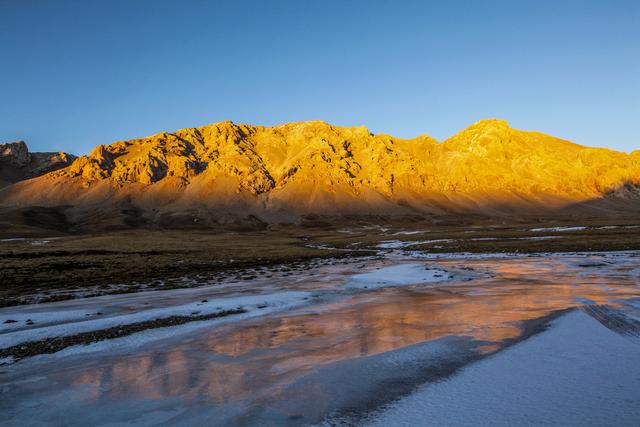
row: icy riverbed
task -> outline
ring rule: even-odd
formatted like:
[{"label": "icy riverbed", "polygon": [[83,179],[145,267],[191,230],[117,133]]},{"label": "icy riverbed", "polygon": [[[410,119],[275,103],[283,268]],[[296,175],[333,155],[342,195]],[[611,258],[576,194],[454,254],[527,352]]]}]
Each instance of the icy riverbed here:
[{"label": "icy riverbed", "polygon": [[[600,419],[595,415],[617,413],[620,426],[638,414],[632,410],[640,398],[640,378],[635,367],[640,343],[639,296],[640,252],[524,255],[441,255],[429,257],[394,251],[381,258],[313,269],[291,276],[218,284],[191,289],[106,296],[38,305],[0,309],[0,348],[144,321],[242,308],[244,312],[220,318],[151,329],[86,345],[72,345],[58,352],[29,357],[0,366],[0,425],[296,425],[330,422],[412,425],[421,417],[444,423],[451,408],[434,404],[433,391],[450,405],[463,398],[455,416],[459,422],[476,421],[492,405],[488,425],[522,424],[519,415],[543,405],[538,415],[553,424]],[[582,389],[593,413],[569,418],[585,405],[569,395]],[[544,395],[560,400],[557,414]],[[626,399],[599,411],[611,399],[622,399]],[[592,384],[600,377],[606,377],[601,388]]]},{"label": "icy riverbed", "polygon": [[[420,263],[397,262],[391,265],[384,261],[340,267],[327,267],[289,277],[280,277],[274,280],[258,279],[243,283],[221,284],[168,291],[150,291],[133,294],[100,296],[54,303],[12,307],[0,309],[0,350],[20,344],[56,337],[62,337],[142,322],[163,319],[173,316],[202,316],[237,309],[247,312],[235,317],[236,320],[280,311],[307,304],[314,298],[331,298],[352,291],[381,288],[392,286],[418,286],[450,280],[454,277],[469,277],[470,273],[451,266],[447,271]],[[366,271],[354,274],[357,269]]]}]

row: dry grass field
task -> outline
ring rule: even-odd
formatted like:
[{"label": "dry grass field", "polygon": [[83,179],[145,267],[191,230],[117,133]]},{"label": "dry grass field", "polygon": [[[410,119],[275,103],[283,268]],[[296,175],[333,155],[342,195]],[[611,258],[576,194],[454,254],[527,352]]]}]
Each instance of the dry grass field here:
[{"label": "dry grass field", "polygon": [[640,249],[640,222],[632,219],[591,219],[573,220],[568,218],[562,221],[527,220],[511,221],[451,219],[437,223],[430,222],[402,221],[376,223],[360,222],[313,226],[273,226],[261,231],[225,232],[208,229],[170,230],[133,229],[90,234],[68,234],[30,228],[12,236],[6,232],[0,238],[0,306],[49,301],[112,293],[125,293],[151,289],[172,289],[220,281],[229,277],[244,281],[254,278],[257,270],[266,275],[269,270],[305,269],[318,260],[332,260],[376,255],[380,250],[408,250],[429,253],[472,252],[557,252],[621,250]]}]

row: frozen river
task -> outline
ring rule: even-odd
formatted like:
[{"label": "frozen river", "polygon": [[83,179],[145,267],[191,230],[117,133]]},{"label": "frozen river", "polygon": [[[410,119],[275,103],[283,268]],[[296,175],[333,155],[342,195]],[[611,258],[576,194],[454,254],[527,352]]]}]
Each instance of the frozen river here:
[{"label": "frozen river", "polygon": [[385,258],[324,265],[300,273],[187,289],[90,298],[47,304],[0,309],[0,349],[172,316],[204,315],[241,308],[241,313],[168,327],[159,327],[87,345],[70,345],[58,352],[15,360],[7,356],[0,367],[0,425],[193,425],[527,425],[637,425],[640,413],[640,252],[524,256],[482,255],[423,257],[390,251]]}]

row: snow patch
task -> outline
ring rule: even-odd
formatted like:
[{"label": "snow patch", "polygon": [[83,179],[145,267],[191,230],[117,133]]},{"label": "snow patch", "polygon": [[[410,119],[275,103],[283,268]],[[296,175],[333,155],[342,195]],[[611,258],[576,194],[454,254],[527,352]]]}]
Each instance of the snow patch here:
[{"label": "snow patch", "polygon": [[423,234],[428,232],[429,231],[419,230],[415,230],[413,231],[400,231],[392,233],[392,235],[410,235]]},{"label": "snow patch", "polygon": [[[0,334],[19,329],[23,329],[30,320],[35,326],[40,325],[54,323],[60,323],[84,319],[89,316],[95,314],[95,310],[75,310],[53,311],[42,311],[28,310],[33,307],[27,307],[20,310],[13,307],[11,311],[7,312],[0,311]],[[33,308],[41,308],[36,306]]]},{"label": "snow patch", "polygon": [[577,231],[585,230],[589,227],[583,226],[561,226],[559,227],[539,228],[535,228],[529,229],[529,231],[536,232],[548,232],[546,231],[556,232]]},{"label": "snow patch", "polygon": [[345,287],[352,289],[373,289],[387,287],[440,282],[449,280],[453,277],[447,271],[436,268],[427,267],[423,264],[412,263],[410,264],[402,264],[387,266],[368,272],[350,276]]},{"label": "snow patch", "polygon": [[454,240],[452,239],[436,239],[434,240],[415,241],[411,241],[391,240],[382,241],[375,247],[382,249],[398,249],[417,245],[438,243],[451,242]]},{"label": "snow patch", "polygon": [[561,238],[564,236],[534,236],[532,237],[524,237],[516,238],[519,240],[544,240]]},{"label": "snow patch", "polygon": [[4,365],[8,365],[14,363],[15,361],[13,357],[14,356],[9,356],[5,357],[1,357],[0,360],[0,366]]}]

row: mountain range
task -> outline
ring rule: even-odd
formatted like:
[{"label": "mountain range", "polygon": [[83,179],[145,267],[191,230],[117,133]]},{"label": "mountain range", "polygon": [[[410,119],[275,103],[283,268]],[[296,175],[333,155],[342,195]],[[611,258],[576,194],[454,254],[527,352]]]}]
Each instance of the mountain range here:
[{"label": "mountain range", "polygon": [[[425,135],[412,139],[373,134],[365,127],[338,127],[319,121],[299,122],[270,127],[235,124],[229,121],[98,146],[90,154],[75,158],[64,153],[48,157],[21,154],[19,162],[0,162],[1,178],[6,184],[0,191],[0,207],[5,210],[38,209],[57,209],[69,224],[148,225],[175,226],[224,224],[242,219],[261,223],[292,222],[311,217],[427,217],[445,215],[549,215],[561,211],[599,215],[638,212],[640,193],[640,150],[629,154],[602,148],[590,148],[541,133],[512,129],[506,121],[491,119],[480,121],[442,142]],[[36,159],[49,158],[46,167],[17,170]],[[19,145],[11,150],[26,151],[26,146]]]}]

